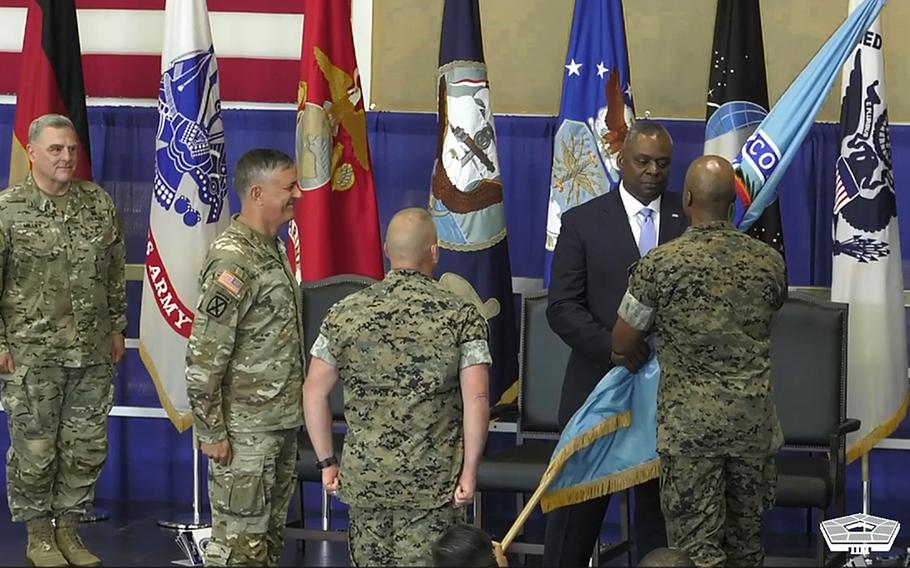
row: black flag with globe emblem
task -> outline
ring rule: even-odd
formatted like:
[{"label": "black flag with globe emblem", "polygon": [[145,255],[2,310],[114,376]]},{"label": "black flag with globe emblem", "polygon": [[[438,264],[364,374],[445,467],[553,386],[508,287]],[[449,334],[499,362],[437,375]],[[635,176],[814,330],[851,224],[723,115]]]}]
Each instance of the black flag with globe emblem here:
[{"label": "black flag with globe emblem", "polygon": [[[746,140],[767,115],[769,105],[759,0],[718,0],[717,5],[707,98],[705,154],[721,155],[732,161],[741,150]],[[784,245],[779,205],[777,199],[763,211],[759,219],[746,232],[772,246],[783,256]]]}]

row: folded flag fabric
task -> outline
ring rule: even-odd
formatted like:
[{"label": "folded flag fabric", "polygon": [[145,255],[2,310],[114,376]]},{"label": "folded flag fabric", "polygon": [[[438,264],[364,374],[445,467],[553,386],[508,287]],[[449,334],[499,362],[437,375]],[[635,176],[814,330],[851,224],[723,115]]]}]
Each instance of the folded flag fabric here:
[{"label": "folded flag fabric", "polygon": [[656,357],[652,357],[636,374],[623,367],[615,367],[604,376],[564,429],[544,476],[544,480],[550,478],[549,485],[541,498],[541,508],[546,512],[625,489],[657,477],[659,473],[656,446],[656,403],[660,377],[660,368]]}]

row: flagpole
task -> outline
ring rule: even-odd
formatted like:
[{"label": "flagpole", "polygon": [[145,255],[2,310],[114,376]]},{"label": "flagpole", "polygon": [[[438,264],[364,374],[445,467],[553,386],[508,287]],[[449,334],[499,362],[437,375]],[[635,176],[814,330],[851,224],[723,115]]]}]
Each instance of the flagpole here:
[{"label": "flagpole", "polygon": [[862,476],[863,498],[863,513],[869,515],[871,507],[871,484],[869,466],[869,452],[867,452],[862,455]]},{"label": "flagpole", "polygon": [[183,531],[207,528],[211,526],[210,521],[202,521],[200,511],[200,496],[199,453],[197,441],[194,434],[192,445],[193,485],[193,491],[192,516],[189,517],[185,514],[178,514],[171,520],[166,519],[157,521],[158,526],[172,530]]}]

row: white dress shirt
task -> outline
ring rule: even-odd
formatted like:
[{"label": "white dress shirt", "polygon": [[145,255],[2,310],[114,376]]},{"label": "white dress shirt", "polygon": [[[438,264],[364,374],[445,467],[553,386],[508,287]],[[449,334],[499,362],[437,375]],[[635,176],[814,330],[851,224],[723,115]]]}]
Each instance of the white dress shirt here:
[{"label": "white dress shirt", "polygon": [[643,209],[647,207],[653,211],[652,217],[659,244],[660,226],[660,212],[661,196],[659,196],[647,205],[644,205],[625,189],[624,184],[621,182],[618,190],[621,198],[636,245],[638,247],[640,240],[642,218],[637,214]]}]

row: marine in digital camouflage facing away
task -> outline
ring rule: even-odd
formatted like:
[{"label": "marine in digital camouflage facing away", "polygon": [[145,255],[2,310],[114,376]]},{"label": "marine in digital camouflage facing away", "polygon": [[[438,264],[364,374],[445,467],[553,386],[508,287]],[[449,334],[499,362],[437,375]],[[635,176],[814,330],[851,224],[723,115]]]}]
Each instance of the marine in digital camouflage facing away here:
[{"label": "marine in digital camouflage facing away", "polygon": [[296,434],[303,420],[301,394],[304,371],[301,313],[296,281],[290,269],[283,244],[277,236],[279,227],[293,218],[294,205],[300,194],[293,160],[282,152],[261,149],[248,152],[237,163],[233,182],[241,201],[241,212],[211,247],[200,276],[200,295],[187,352],[187,390],[201,451],[210,458],[209,490],[213,519],[212,539],[205,553],[206,565],[278,565],[283,547],[283,532],[289,500],[296,482]]},{"label": "marine in digital camouflage facing away", "polygon": [[661,460],[661,497],[670,545],[686,551],[698,566],[761,566],[764,555],[761,543],[762,512],[772,505],[776,481],[774,455],[783,441],[773,398],[770,357],[770,329],[772,316],[785,300],[787,291],[784,260],[773,248],[736,230],[728,220],[734,198],[733,169],[725,159],[706,155],[694,161],[687,174],[682,204],[692,224],[681,237],[648,253],[634,268],[613,335],[614,361],[635,370],[643,363],[648,354],[643,339],[651,331],[662,374],[657,409],[657,445]]},{"label": "marine in digital camouflage facing away", "polygon": [[[431,276],[438,257],[436,232],[430,215],[423,209],[407,209],[396,214],[389,224],[385,246],[392,268],[385,279],[336,303],[326,316],[314,345],[304,395],[307,428],[323,472],[323,484],[351,506],[349,542],[352,564],[359,566],[431,565],[431,546],[460,516],[456,508],[472,501],[478,464],[485,441],[488,419],[488,367],[490,363],[487,324],[474,305],[443,289]],[[344,390],[345,416],[348,427],[340,470],[332,447],[329,393],[340,378]]]},{"label": "marine in digital camouflage facing away", "polygon": [[73,178],[77,158],[78,138],[70,120],[60,115],[43,115],[30,124],[28,151],[33,170],[25,181],[0,192],[0,379],[3,406],[8,416],[11,444],[7,459],[7,485],[9,505],[13,520],[28,523],[27,561],[34,565],[99,565],[100,559],[85,549],[75,529],[79,516],[90,506],[107,451],[107,416],[113,400],[113,365],[123,356],[126,315],[124,242],[111,197],[98,185]]}]

